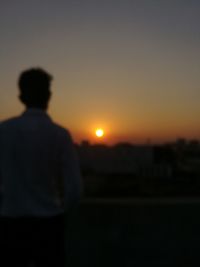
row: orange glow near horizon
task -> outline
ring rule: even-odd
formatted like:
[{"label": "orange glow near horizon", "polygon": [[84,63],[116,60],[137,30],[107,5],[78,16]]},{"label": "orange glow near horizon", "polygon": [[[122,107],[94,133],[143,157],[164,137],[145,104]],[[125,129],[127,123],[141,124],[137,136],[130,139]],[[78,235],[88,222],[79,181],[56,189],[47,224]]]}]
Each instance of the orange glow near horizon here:
[{"label": "orange glow near horizon", "polygon": [[[103,143],[107,145],[113,145],[117,143],[123,142],[127,142],[137,144],[144,144],[148,142],[155,143],[162,143],[174,141],[178,139],[178,138],[193,139],[199,139],[199,132],[195,134],[194,131],[186,131],[186,129],[181,129],[179,130],[177,129],[173,131],[163,131],[155,130],[154,132],[148,131],[141,131],[137,130],[128,132],[120,132],[113,128],[113,129],[109,131],[108,129],[111,129],[110,124],[108,128],[100,127],[92,127],[86,131],[72,131],[72,135],[75,142],[80,143],[85,140],[89,141],[92,144],[99,142]],[[102,137],[98,137],[97,132],[97,130],[99,130],[102,129],[104,133]]]}]

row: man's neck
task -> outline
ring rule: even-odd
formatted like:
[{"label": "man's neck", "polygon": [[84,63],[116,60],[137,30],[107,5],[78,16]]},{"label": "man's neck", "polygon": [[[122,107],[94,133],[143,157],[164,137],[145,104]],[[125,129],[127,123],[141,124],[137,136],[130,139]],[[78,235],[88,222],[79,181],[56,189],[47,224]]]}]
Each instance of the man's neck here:
[{"label": "man's neck", "polygon": [[28,107],[27,106],[26,111],[38,111],[45,112],[46,114],[47,110],[47,109],[42,108],[38,107]]}]

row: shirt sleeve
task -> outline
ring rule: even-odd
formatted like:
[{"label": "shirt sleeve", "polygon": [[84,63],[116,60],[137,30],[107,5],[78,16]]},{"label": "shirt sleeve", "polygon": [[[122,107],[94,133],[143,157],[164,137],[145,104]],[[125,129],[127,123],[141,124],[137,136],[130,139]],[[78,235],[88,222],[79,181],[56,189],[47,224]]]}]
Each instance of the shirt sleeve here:
[{"label": "shirt sleeve", "polygon": [[65,211],[68,210],[79,203],[81,196],[83,193],[83,185],[82,180],[79,163],[78,156],[75,149],[75,146],[70,135],[68,131],[65,131],[63,137],[62,135],[61,154],[61,170],[64,188],[64,207]]}]

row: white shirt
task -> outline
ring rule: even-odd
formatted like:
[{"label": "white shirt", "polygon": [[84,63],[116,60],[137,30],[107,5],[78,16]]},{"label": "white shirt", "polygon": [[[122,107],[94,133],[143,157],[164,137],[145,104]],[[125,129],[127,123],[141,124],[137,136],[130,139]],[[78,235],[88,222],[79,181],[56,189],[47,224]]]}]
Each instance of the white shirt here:
[{"label": "white shirt", "polygon": [[53,216],[67,211],[69,207],[79,200],[82,189],[80,172],[77,158],[71,137],[68,131],[52,122],[49,116],[43,111],[39,109],[29,109],[20,116],[0,123],[0,186],[1,192],[0,211],[0,215],[5,216]]}]

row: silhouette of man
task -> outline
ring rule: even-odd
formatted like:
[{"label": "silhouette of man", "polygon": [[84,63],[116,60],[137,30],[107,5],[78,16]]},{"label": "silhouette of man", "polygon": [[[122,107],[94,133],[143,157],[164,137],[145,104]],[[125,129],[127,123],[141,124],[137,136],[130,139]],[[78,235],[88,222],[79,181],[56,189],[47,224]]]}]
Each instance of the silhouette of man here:
[{"label": "silhouette of man", "polygon": [[26,107],[25,112],[21,115],[3,122],[0,125],[0,216],[0,235],[1,251],[0,264],[2,267],[7,266],[28,266],[32,262],[36,266],[64,266],[65,258],[64,234],[65,220],[69,215],[69,211],[73,209],[79,201],[81,194],[81,178],[79,168],[75,151],[71,137],[68,131],[53,122],[46,112],[51,95],[50,87],[52,78],[47,72],[39,68],[35,68],[24,71],[19,78],[20,100]]}]

